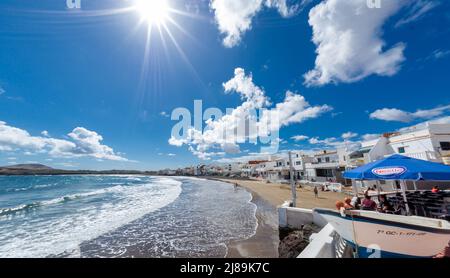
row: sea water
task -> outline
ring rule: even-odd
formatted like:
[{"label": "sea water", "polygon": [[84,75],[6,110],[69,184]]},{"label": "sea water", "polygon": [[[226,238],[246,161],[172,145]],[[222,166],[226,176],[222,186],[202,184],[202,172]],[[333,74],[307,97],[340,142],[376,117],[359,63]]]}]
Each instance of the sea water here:
[{"label": "sea water", "polygon": [[181,178],[138,176],[90,176],[0,176],[0,257],[224,257],[227,251],[226,244],[231,241],[249,238],[255,233],[257,222],[255,215],[256,207],[251,201],[251,194],[244,190],[225,183],[193,178]]}]

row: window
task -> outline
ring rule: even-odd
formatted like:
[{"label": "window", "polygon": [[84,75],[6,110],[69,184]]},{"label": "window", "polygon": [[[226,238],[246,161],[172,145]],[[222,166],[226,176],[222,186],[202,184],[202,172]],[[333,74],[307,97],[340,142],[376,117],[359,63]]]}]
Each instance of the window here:
[{"label": "window", "polygon": [[326,157],[325,160],[328,164],[330,162],[330,158],[328,157]]},{"label": "window", "polygon": [[299,166],[301,166],[301,161],[296,161],[296,165]]},{"label": "window", "polygon": [[405,147],[399,147],[398,149],[398,153],[402,154],[406,153]]},{"label": "window", "polygon": [[450,151],[450,142],[440,142],[441,150],[446,151]]},{"label": "window", "polygon": [[322,159],[320,158],[318,158],[318,163],[321,163],[322,161]]}]

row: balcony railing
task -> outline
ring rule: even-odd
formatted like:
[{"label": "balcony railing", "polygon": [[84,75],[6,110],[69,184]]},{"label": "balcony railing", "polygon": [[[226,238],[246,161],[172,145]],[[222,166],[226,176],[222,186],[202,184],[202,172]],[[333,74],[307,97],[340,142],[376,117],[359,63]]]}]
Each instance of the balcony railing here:
[{"label": "balcony railing", "polygon": [[432,151],[423,151],[425,152],[407,153],[400,154],[411,158],[429,161],[440,161],[441,159],[440,155],[436,152]]}]

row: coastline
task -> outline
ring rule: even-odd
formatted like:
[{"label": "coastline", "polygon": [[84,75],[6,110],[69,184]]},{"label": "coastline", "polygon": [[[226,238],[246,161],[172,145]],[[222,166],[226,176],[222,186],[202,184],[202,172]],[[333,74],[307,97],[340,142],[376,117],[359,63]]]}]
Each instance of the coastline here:
[{"label": "coastline", "polygon": [[278,251],[279,241],[278,218],[277,209],[253,191],[243,188],[253,196],[251,202],[255,204],[257,208],[256,210],[257,228],[254,235],[248,239],[233,241],[227,243],[227,253],[226,258],[278,258],[279,256]]},{"label": "coastline", "polygon": [[[279,258],[280,233],[279,229],[277,208],[290,198],[291,195],[290,186],[285,184],[268,184],[261,181],[251,180],[218,178],[212,177],[207,177],[207,179],[228,183],[242,188],[248,191],[252,196],[251,202],[257,206],[256,215],[258,226],[255,234],[250,238],[244,240],[228,242],[227,246],[228,250],[226,258]],[[317,207],[328,208],[335,208],[335,201],[344,199],[346,195],[342,193],[330,192],[319,192],[319,197],[315,198],[312,188],[297,188],[297,201],[298,207],[312,209]]]}]

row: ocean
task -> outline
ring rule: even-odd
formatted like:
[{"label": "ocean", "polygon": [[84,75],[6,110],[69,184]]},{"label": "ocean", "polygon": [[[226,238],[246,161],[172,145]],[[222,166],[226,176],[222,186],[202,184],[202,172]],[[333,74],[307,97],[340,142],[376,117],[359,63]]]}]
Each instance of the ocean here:
[{"label": "ocean", "polygon": [[133,257],[225,257],[227,253],[226,244],[231,241],[247,239],[254,235],[257,227],[256,206],[251,202],[252,196],[245,190],[226,183],[187,177],[111,176],[0,176],[0,257]]}]

